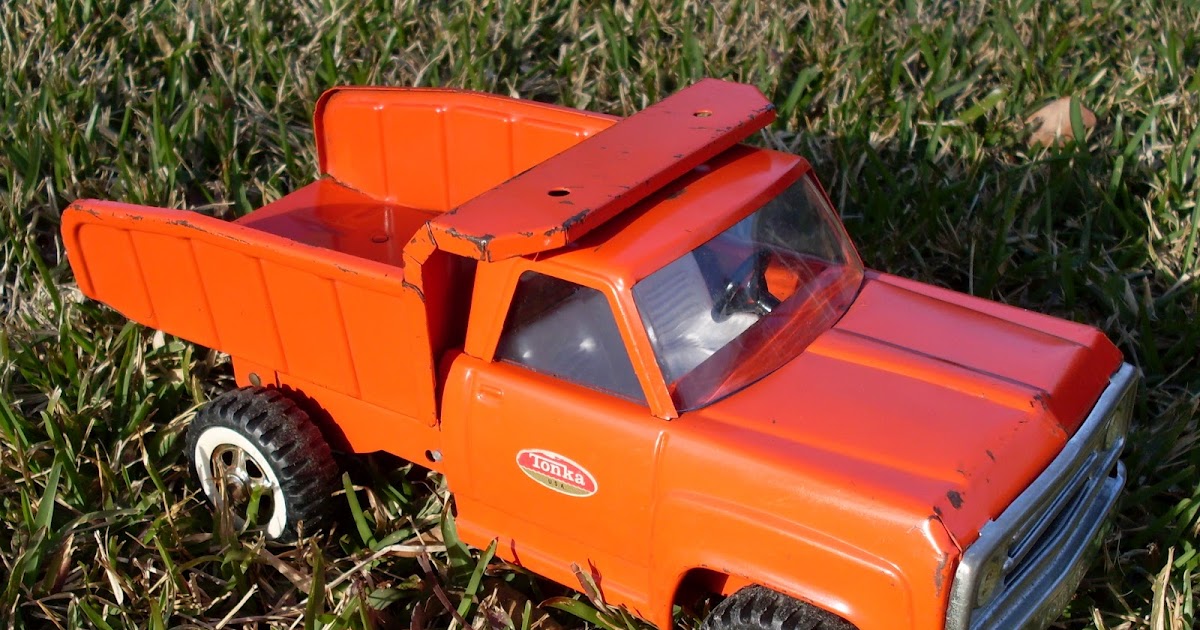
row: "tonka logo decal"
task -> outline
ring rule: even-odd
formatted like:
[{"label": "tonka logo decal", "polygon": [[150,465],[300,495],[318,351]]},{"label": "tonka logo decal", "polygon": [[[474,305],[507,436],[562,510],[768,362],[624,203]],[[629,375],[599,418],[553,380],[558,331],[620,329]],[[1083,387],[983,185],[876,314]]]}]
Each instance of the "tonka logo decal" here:
[{"label": "tonka logo decal", "polygon": [[593,495],[597,490],[597,482],[590,472],[570,459],[553,452],[537,449],[527,449],[517,452],[516,463],[525,474],[538,483],[555,491],[572,496],[585,497]]}]

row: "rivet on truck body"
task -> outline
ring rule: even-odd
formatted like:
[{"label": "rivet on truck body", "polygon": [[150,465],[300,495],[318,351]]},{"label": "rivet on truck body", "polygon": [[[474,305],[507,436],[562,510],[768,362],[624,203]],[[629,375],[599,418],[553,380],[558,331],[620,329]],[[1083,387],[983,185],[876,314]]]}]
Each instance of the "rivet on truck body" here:
[{"label": "rivet on truck body", "polygon": [[261,378],[257,373],[251,372],[249,375],[249,381],[253,386],[257,387],[261,386]]}]

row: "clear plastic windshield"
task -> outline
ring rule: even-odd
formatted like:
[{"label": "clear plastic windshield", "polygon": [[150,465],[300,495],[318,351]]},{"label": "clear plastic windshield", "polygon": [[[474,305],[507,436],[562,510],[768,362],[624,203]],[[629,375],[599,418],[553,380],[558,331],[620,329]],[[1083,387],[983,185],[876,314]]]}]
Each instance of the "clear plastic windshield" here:
[{"label": "clear plastic windshield", "polygon": [[699,408],[739,390],[774,371],[802,351],[815,337],[826,330],[844,313],[856,295],[864,275],[861,264],[836,216],[810,176],[805,176],[738,223],[637,283],[632,293],[678,412]]}]

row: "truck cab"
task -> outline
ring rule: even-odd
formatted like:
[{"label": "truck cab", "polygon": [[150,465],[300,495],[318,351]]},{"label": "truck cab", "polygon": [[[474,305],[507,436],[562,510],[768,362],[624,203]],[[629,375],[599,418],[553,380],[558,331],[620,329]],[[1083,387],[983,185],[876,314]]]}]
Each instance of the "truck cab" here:
[{"label": "truck cab", "polygon": [[[347,89],[327,93],[316,109],[322,180],[232,223],[176,211],[84,200],[64,214],[63,236],[82,290],[140,321],[231,354],[246,410],[264,389],[303,401],[303,413],[273,398],[281,422],[314,423],[323,442],[351,452],[385,450],[443,473],[454,495],[461,537],[560,583],[578,587],[577,570],[588,571],[607,601],[668,628],[673,605],[707,595],[729,596],[705,627],[734,628],[722,619],[774,596],[803,607],[835,627],[983,629],[1048,625],[1073,593],[1125,480],[1120,458],[1137,378],[1098,330],[866,269],[809,164],[803,157],[738,144],[774,117],[769,103],[751,87],[705,80],[623,121],[562,108],[454,91]],[[205,437],[238,430],[237,404],[215,401],[189,445],[206,493],[219,500],[215,479],[231,475]],[[278,445],[251,426],[240,437],[257,468],[272,473]],[[273,493],[276,511],[296,502],[281,470],[254,481]],[[279,518],[279,535],[293,524],[293,515]]]}]

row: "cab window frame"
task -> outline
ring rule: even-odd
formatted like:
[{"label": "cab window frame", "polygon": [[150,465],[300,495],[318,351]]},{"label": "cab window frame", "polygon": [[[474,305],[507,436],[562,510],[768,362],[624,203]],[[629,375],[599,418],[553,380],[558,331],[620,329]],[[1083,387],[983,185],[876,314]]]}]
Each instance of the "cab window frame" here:
[{"label": "cab window frame", "polygon": [[[607,287],[599,287],[538,268],[523,265],[512,269],[506,298],[498,305],[490,361],[519,367],[539,375],[642,406],[649,406],[645,385],[626,337],[629,333],[624,328],[627,324]],[[533,278],[539,278],[574,288],[568,296],[553,306],[534,312],[535,316],[545,315],[549,311],[561,306],[566,299],[587,300],[593,305],[598,302],[604,305],[599,321],[611,322],[611,338],[602,341],[620,345],[619,356],[607,356],[608,369],[624,366],[628,366],[628,373],[617,377],[612,382],[623,382],[625,389],[610,387],[602,382],[579,380],[506,355],[506,336],[511,335],[510,318],[527,306],[521,303],[525,296],[520,295],[524,283]],[[574,298],[580,292],[591,292],[580,298]],[[536,317],[522,326],[525,327],[538,320]]]}]

